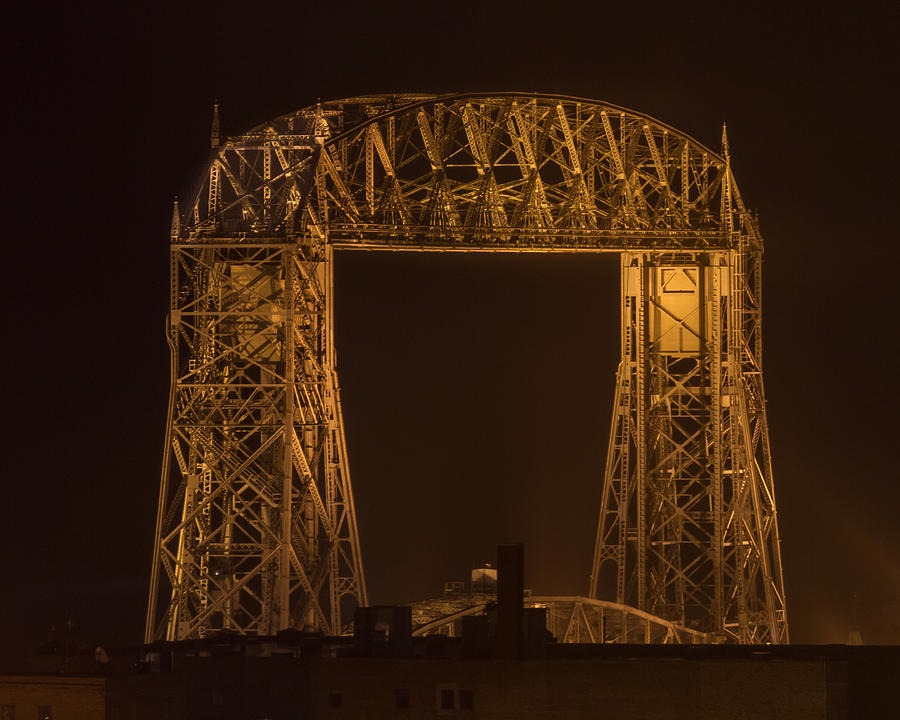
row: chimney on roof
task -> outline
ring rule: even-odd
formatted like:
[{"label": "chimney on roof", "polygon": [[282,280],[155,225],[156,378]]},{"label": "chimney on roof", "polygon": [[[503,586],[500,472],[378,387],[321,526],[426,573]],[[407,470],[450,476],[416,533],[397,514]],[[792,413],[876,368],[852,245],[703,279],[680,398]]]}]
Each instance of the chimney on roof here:
[{"label": "chimney on roof", "polygon": [[523,606],[524,596],[524,547],[522,543],[500,544],[497,550],[497,570],[498,578],[497,592],[498,612],[496,641],[497,656],[507,658],[515,658],[521,655],[524,618]]}]

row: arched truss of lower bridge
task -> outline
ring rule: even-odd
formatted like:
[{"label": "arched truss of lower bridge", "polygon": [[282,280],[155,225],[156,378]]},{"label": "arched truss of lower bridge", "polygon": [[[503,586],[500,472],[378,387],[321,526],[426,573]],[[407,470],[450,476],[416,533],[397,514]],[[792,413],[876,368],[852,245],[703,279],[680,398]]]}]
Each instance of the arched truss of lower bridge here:
[{"label": "arched truss of lower bridge", "polygon": [[[547,628],[559,643],[668,644],[697,644],[714,642],[715,638],[708,634],[687,628],[679,624],[619,603],[578,596],[527,596],[524,601],[524,607],[545,608]],[[497,604],[481,603],[467,606],[413,628],[413,636],[420,637],[435,635],[462,636],[462,617],[484,614]]]},{"label": "arched truss of lower bridge", "polygon": [[549,95],[500,93],[496,94],[370,96],[323,103],[278,118],[235,137],[219,139],[216,118],[209,169],[193,202],[172,214],[169,331],[172,377],[146,630],[147,640],[198,637],[218,628],[265,635],[291,626],[338,634],[346,628],[350,606],[367,601],[342,419],[333,330],[334,249],[537,252],[616,252],[623,267],[621,357],[589,595],[609,583],[619,603],[725,641],[785,642],[787,628],[761,366],[761,238],[733,179],[726,140],[720,154],[648,116],[596,101]]}]

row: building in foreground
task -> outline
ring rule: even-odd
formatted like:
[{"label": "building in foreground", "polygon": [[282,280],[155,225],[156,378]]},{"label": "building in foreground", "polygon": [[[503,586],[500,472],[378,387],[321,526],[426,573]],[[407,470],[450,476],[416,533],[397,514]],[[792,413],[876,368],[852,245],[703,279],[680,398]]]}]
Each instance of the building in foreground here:
[{"label": "building in foreground", "polygon": [[545,645],[536,656],[500,657],[494,652],[483,653],[461,638],[393,638],[376,633],[375,638],[333,639],[297,634],[266,638],[226,637],[180,644],[161,643],[143,651],[143,661],[131,663],[139,651],[122,653],[101,671],[78,674],[0,674],[0,703],[3,720],[160,720],[295,720],[299,718],[559,718],[641,719],[750,720],[776,718],[830,720],[891,717],[896,705],[894,684],[900,675],[900,651],[895,647],[808,646],[688,646]]}]

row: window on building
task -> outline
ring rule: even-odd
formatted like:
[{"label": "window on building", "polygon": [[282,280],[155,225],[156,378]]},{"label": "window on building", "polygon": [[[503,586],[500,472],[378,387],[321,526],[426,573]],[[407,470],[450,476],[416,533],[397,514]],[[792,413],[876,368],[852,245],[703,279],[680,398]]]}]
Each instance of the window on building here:
[{"label": "window on building", "polygon": [[440,715],[453,713],[460,709],[459,700],[460,699],[459,686],[457,683],[444,683],[436,685],[436,711]]},{"label": "window on building", "polygon": [[52,720],[52,706],[48,705],[39,705],[38,708],[38,720]]},{"label": "window on building", "polygon": [[440,709],[445,710],[451,710],[455,709],[455,698],[456,692],[452,689],[445,688],[440,690]]},{"label": "window on building", "polygon": [[343,705],[343,694],[341,689],[331,689],[329,696],[329,707],[333,709],[340,709]]},{"label": "window on building", "polygon": [[3,704],[0,708],[0,720],[16,720],[16,715],[15,711],[16,707],[14,704]]},{"label": "window on building", "polygon": [[473,693],[471,689],[464,689],[460,691],[460,709],[465,710],[469,710],[473,709]]},{"label": "window on building", "polygon": [[397,689],[395,692],[395,708],[406,709],[410,707],[410,698],[408,689]]}]

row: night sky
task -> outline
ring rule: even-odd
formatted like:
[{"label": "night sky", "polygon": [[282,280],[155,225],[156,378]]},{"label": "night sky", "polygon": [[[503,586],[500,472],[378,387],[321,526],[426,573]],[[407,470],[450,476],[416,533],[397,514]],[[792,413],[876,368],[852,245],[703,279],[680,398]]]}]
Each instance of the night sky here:
[{"label": "night sky", "polygon": [[[869,643],[900,643],[900,472],[898,468],[898,279],[897,6],[848,5],[845,15],[814,6],[786,8],[635,4],[546,5],[539,11],[517,3],[367,4],[253,2],[236,11],[221,3],[186,10],[113,3],[102,9],[46,5],[9,25],[4,198],[12,229],[4,239],[4,453],[0,532],[0,646],[5,654],[38,647],[68,614],[85,644],[138,642],[142,634],[167,397],[168,357],[163,331],[168,281],[167,243],[173,195],[190,196],[208,164],[211,105],[218,98],[226,136],[316,101],[377,92],[537,91],[595,98],[645,112],[717,149],[723,121],[727,121],[735,174],[746,203],[758,211],[766,246],[764,281],[765,372],[789,618],[794,643],[843,642],[855,627]],[[445,580],[465,579],[471,566],[493,559],[497,542],[526,542],[526,586],[541,594],[585,594],[600,496],[618,349],[617,257],[343,254],[337,258],[337,341],[350,459],[371,602],[403,602],[439,593]]]}]

